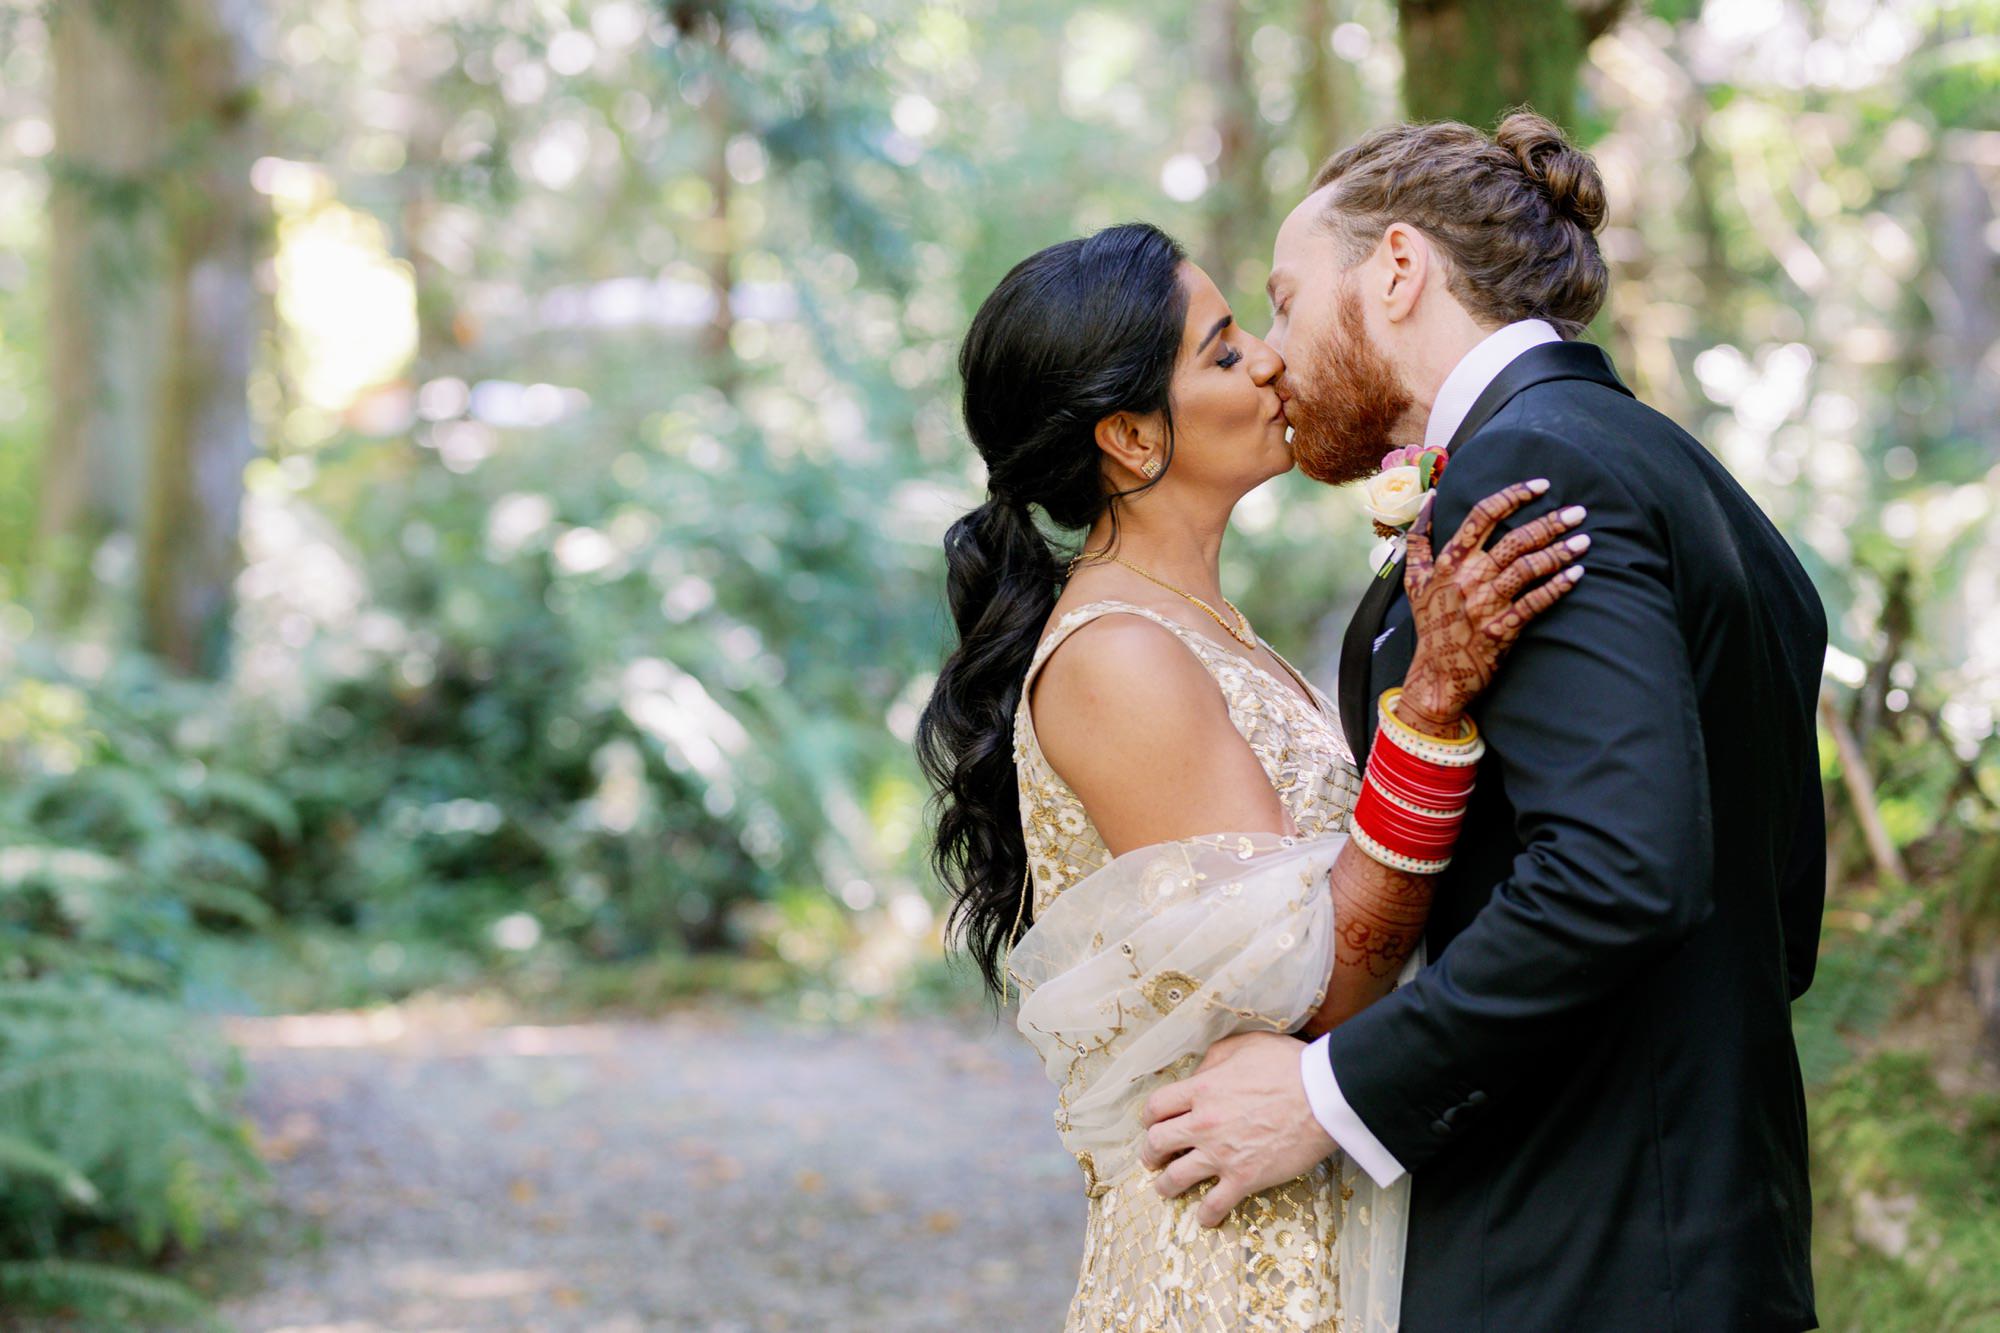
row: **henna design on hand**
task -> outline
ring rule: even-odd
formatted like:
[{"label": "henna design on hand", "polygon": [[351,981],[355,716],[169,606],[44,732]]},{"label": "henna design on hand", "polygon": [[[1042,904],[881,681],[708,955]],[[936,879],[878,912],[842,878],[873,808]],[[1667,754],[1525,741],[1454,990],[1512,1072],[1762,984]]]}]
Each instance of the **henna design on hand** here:
[{"label": "henna design on hand", "polygon": [[1453,735],[1466,706],[1490,685],[1501,662],[1526,625],[1572,588],[1583,567],[1563,572],[1589,545],[1588,537],[1564,538],[1586,515],[1581,506],[1571,506],[1525,523],[1488,549],[1485,544],[1499,523],[1548,490],[1546,481],[1516,483],[1481,500],[1441,551],[1433,552],[1432,521],[1436,492],[1431,492],[1408,535],[1405,587],[1416,623],[1418,644],[1397,710],[1411,726],[1439,735]]}]

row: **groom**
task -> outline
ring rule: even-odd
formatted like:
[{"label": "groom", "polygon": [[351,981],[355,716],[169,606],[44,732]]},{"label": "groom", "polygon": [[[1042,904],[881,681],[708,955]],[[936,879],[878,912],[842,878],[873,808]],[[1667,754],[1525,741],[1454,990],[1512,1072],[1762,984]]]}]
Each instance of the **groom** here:
[{"label": "groom", "polygon": [[[1257,1033],[1219,1043],[1196,1074],[1150,1100],[1147,1157],[1167,1195],[1215,1177],[1198,1213],[1211,1226],[1246,1195],[1295,1176],[1338,1148],[1383,1186],[1413,1175],[1402,1327],[1405,1333],[1703,1333],[1814,1328],[1805,1109],[1788,1008],[1812,978],[1823,899],[1824,829],[1813,716],[1827,635],[1823,609],[1799,562],[1752,500],[1696,441],[1631,395],[1599,348],[1574,339],[1602,305],[1608,278],[1594,239],[1605,209],[1595,165],[1538,116],[1516,112],[1491,137],[1455,123],[1382,130],[1330,160],[1278,234],[1271,285],[1299,462],[1310,475],[1336,484],[1367,476],[1386,443],[1450,446],[1431,525],[1453,532],[1475,499],[1527,478],[1550,478],[1549,498],[1513,516],[1515,525],[1554,505],[1587,507],[1588,577],[1526,632],[1473,714],[1489,746],[1454,859],[1437,879],[1423,971],[1316,1043]],[[1371,585],[1344,639],[1338,703],[1354,753],[1366,761],[1378,695],[1404,676],[1415,641],[1399,570]]]}]

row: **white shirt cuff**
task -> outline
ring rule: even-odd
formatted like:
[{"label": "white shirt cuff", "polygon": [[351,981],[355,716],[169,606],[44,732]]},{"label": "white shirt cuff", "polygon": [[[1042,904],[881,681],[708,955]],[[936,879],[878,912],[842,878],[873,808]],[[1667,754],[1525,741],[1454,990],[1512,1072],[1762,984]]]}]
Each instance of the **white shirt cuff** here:
[{"label": "white shirt cuff", "polygon": [[1301,1072],[1307,1098],[1315,1118],[1354,1163],[1380,1187],[1389,1187],[1405,1174],[1405,1169],[1361,1120],[1342,1094],[1330,1063],[1328,1036],[1322,1036],[1302,1047]]}]

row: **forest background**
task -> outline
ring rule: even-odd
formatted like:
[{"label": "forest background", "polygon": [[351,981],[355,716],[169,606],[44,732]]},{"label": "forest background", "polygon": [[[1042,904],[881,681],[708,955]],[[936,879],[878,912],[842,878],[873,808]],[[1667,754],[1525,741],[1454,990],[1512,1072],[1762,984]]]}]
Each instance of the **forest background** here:
[{"label": "forest background", "polygon": [[[946,961],[910,735],[945,644],[939,537],[984,487],[956,416],[955,348],[972,310],[1008,266],[1046,243],[1136,217],[1177,233],[1257,329],[1271,236],[1323,156],[1399,116],[1494,120],[1524,102],[1565,123],[1596,156],[1611,192],[1612,301],[1594,331],[1638,392],[1707,442],[1783,528],[1812,572],[1834,625],[1821,715],[1831,888],[1819,980],[1796,1013],[1812,1098],[1821,1312],[1829,1329],[2000,1329],[2000,81],[1996,0],[1008,0],[0,0],[0,1307],[202,1320],[202,1257],[266,1207],[266,1162],[240,1110],[245,1073],[210,1018],[379,1006],[430,993],[492,992],[538,1014],[754,1005],[811,1025],[980,1005],[967,971]],[[1354,499],[1286,476],[1245,499],[1223,580],[1265,635],[1327,682],[1371,542]]]}]

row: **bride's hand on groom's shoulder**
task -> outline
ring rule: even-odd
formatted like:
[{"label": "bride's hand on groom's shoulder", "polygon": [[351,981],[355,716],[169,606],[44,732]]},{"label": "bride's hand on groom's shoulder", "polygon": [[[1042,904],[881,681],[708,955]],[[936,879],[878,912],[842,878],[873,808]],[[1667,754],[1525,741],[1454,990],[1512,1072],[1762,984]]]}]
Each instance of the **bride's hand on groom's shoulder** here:
[{"label": "bride's hand on groom's shoulder", "polygon": [[1205,1227],[1218,1227],[1244,1198],[1300,1176],[1336,1150],[1336,1144],[1313,1116],[1300,1073],[1301,1041],[1276,1033],[1245,1033],[1223,1039],[1210,1048],[1194,1075],[1156,1090],[1143,1110],[1147,1129],[1141,1157],[1147,1168],[1161,1171],[1154,1186],[1162,1196],[1173,1197],[1210,1178],[1216,1182],[1197,1206],[1197,1220]]},{"label": "bride's hand on groom's shoulder", "polygon": [[1515,483],[1480,500],[1442,549],[1434,551],[1432,524],[1437,492],[1430,492],[1408,535],[1405,586],[1419,642],[1402,695],[1403,706],[1448,735],[1451,724],[1491,683],[1502,660],[1530,621],[1553,606],[1581,577],[1584,567],[1572,564],[1591,544],[1587,534],[1568,535],[1587,516],[1583,506],[1567,506],[1523,523],[1488,547],[1497,526],[1551,489],[1547,479]]}]

